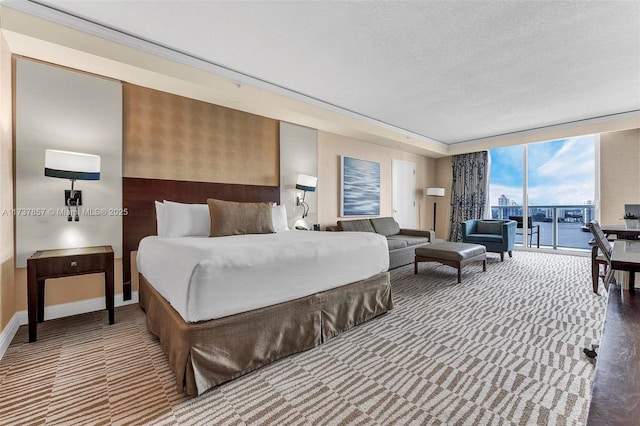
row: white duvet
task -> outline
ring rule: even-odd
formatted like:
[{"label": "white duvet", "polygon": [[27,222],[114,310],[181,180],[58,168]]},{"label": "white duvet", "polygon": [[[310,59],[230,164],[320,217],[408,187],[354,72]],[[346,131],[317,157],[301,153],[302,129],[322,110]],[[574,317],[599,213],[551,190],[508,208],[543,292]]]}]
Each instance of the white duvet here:
[{"label": "white duvet", "polygon": [[206,238],[200,237],[161,238],[156,236],[146,237],[140,242],[137,257],[137,269],[186,321],[193,322],[219,318],[295,299],[371,277],[387,270],[389,262],[386,238],[378,234],[365,232],[335,232],[286,231],[277,233]]}]

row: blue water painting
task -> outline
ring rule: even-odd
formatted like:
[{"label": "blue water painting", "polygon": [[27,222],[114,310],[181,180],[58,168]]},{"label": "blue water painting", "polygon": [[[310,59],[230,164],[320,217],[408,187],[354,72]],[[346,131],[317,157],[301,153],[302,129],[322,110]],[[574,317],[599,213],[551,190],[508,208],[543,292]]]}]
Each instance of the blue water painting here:
[{"label": "blue water painting", "polygon": [[380,215],[380,163],[342,156],[342,216],[367,215]]}]

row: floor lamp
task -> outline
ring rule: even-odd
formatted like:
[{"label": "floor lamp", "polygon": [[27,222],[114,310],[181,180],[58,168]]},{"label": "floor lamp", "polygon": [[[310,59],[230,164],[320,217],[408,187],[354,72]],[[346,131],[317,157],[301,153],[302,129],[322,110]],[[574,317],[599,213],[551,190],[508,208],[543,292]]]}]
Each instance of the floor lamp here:
[{"label": "floor lamp", "polygon": [[[445,196],[445,188],[433,187],[428,187],[430,188],[426,188],[426,196],[441,197]],[[436,228],[436,210],[437,204],[435,199],[434,201],[433,223],[433,229],[435,232]]]}]

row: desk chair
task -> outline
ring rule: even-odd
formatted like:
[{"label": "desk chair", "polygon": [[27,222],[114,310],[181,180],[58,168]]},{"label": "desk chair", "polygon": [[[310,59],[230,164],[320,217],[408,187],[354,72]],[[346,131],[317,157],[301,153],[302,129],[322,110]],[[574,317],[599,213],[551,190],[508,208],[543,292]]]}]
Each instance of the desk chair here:
[{"label": "desk chair", "polygon": [[[592,249],[592,280],[594,275],[593,273],[594,265],[599,270],[600,264],[604,264],[606,272],[603,282],[605,288],[608,292],[609,285],[613,276],[613,271],[610,264],[611,260],[611,254],[613,247],[605,235],[597,221],[593,220],[588,223],[587,227],[592,234],[595,245],[598,249],[597,254]],[[597,295],[597,278],[593,286],[594,291]]]},{"label": "desk chair", "polygon": [[[597,221],[593,220],[588,223],[587,227],[593,235],[593,240],[599,252],[594,255],[594,250],[592,250],[592,280],[593,278],[593,270],[594,266],[598,268],[598,271],[601,263],[605,263],[606,273],[604,280],[604,287],[608,292],[609,285],[613,275],[613,270],[611,267],[611,254],[613,247],[605,235]],[[593,344],[591,348],[584,348],[583,351],[587,357],[592,358],[597,357],[598,344]],[[598,277],[593,285],[594,291],[597,295]]]},{"label": "desk chair", "polygon": [[[529,246],[533,245],[532,244],[532,240],[533,234],[537,234],[537,248],[541,247],[540,246],[540,230],[539,232],[540,225],[533,225],[532,218],[531,216],[528,216],[527,234],[529,237]],[[517,222],[517,229],[523,229],[523,232],[515,232],[524,236],[524,231],[523,216],[509,216],[509,220],[513,220]]]},{"label": "desk chair", "polygon": [[[591,248],[592,246],[591,255],[591,262],[592,284],[593,292],[598,295],[599,279],[605,279],[609,263],[605,256],[601,253],[599,248],[596,242],[594,237],[588,243]],[[601,268],[600,267],[601,265],[604,272],[602,273],[600,272]]]}]

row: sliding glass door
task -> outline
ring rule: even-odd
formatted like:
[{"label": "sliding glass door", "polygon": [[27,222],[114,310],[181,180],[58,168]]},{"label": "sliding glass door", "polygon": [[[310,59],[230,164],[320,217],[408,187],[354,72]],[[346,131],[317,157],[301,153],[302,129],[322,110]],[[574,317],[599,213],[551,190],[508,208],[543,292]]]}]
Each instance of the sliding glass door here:
[{"label": "sliding glass door", "polygon": [[597,135],[586,136],[501,148],[491,149],[490,200],[493,218],[517,218],[523,225],[518,231],[516,242],[526,247],[581,249],[589,249],[588,242],[591,237],[584,225],[595,216],[596,178],[596,151]]}]

